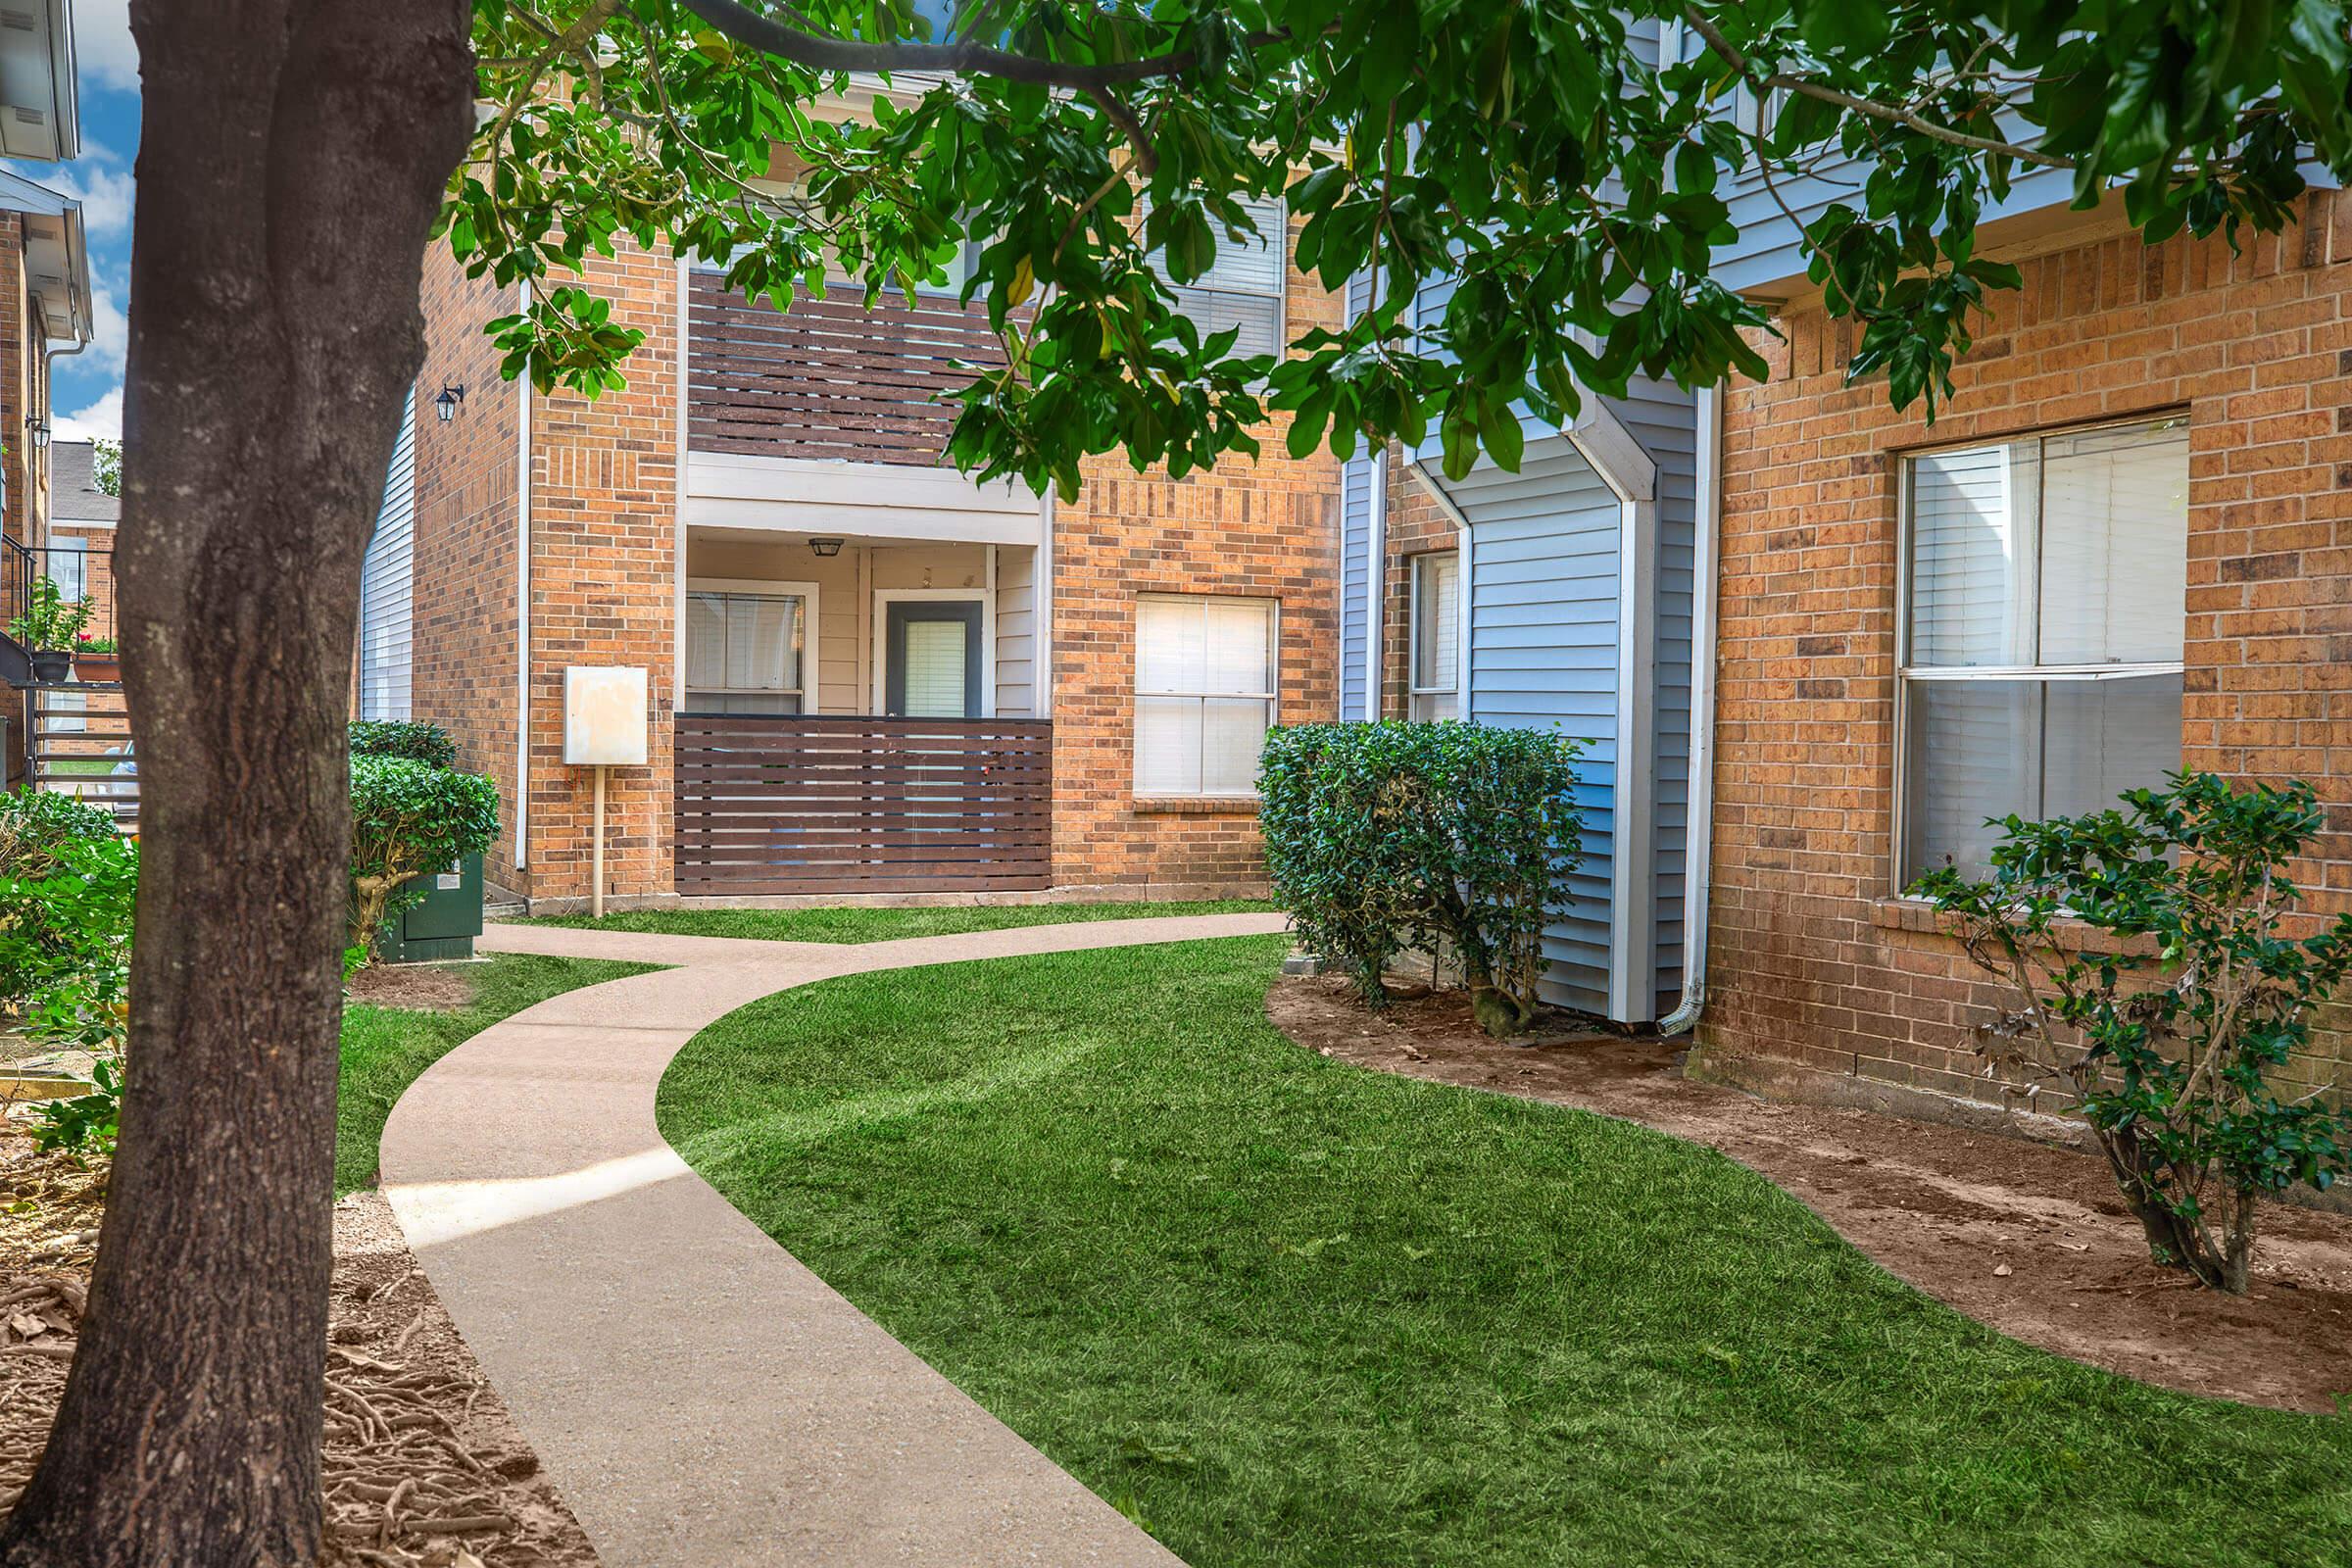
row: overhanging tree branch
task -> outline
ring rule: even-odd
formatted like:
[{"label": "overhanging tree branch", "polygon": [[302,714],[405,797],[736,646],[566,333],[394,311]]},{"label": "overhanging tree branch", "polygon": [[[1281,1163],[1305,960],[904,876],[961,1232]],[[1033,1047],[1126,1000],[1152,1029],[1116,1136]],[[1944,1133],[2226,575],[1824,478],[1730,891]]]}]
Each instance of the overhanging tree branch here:
[{"label": "overhanging tree branch", "polygon": [[724,34],[768,54],[813,70],[883,74],[921,73],[988,76],[1005,80],[1095,93],[1122,84],[1181,74],[1199,63],[1198,51],[1186,50],[1148,59],[1096,65],[1052,61],[968,41],[944,44],[901,43],[878,44],[833,38],[790,26],[730,0],[679,0],[682,6]]},{"label": "overhanging tree branch", "polygon": [[1899,125],[1947,144],[2012,158],[2040,167],[2072,170],[2078,166],[2073,160],[2015,143],[1974,135],[1931,121],[1909,108],[1888,105],[1838,90],[1804,76],[1763,72],[1694,6],[1685,5],[1684,19],[1717,56],[1726,61],[1760,97],[1782,89],[1837,106],[1865,117]]}]

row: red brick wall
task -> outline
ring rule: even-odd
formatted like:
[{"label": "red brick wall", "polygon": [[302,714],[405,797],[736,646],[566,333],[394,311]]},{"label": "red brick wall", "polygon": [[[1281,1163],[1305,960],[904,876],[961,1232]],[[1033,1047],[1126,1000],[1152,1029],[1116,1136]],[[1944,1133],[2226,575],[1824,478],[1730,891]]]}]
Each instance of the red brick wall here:
[{"label": "red brick wall", "polygon": [[28,413],[44,409],[36,384],[38,353],[35,335],[28,323],[30,310],[24,261],[24,216],[16,213],[0,213],[0,443],[5,445],[5,456],[0,458],[0,479],[5,481],[6,507],[0,514],[0,532],[24,543],[37,545],[34,469],[24,421]]},{"label": "red brick wall", "polygon": [[[1283,455],[1284,420],[1259,433],[1265,455],[1257,464],[1229,459],[1209,473],[1172,482],[1161,473],[1139,475],[1122,456],[1088,460],[1078,500],[1056,506],[1054,540],[1054,879],[1059,885],[1263,886],[1263,861],[1254,802],[1140,801],[1134,788],[1134,690],[1137,595],[1160,592],[1272,598],[1280,602],[1277,723],[1336,718],[1340,468],[1326,454],[1299,463]],[[1288,281],[1287,335],[1339,324],[1341,301],[1294,270]]]},{"label": "red brick wall", "polygon": [[[1970,1034],[1997,997],[1917,906],[1892,899],[1897,457],[1906,448],[2186,409],[2191,450],[2183,741],[2186,765],[2248,779],[2310,778],[2330,804],[2331,834],[2300,875],[2323,910],[2352,908],[2352,200],[2319,194],[2302,227],[2232,256],[2222,243],[2107,241],[2025,259],[2023,291],[1995,296],[1952,403],[1932,427],[1888,409],[1883,383],[1840,385],[1853,331],[1808,309],[1781,320],[1787,341],[1763,342],[1770,383],[1739,385],[1725,396],[1718,727],[1709,1006],[1700,1032],[1705,1063],[1735,1073],[1777,1062],[1954,1095],[1987,1098]],[[2310,1082],[2340,1082],[2346,1054],[2338,1031],[2296,1073]]]},{"label": "red brick wall", "polygon": [[612,303],[612,321],[647,334],[626,365],[627,385],[593,402],[569,392],[532,398],[529,894],[535,898],[582,898],[590,892],[592,773],[563,763],[563,673],[567,665],[635,665],[649,669],[650,766],[611,770],[607,798],[607,893],[624,898],[672,892],[670,842],[673,822],[670,727],[674,702],[678,436],[679,269],[673,260],[631,249],[590,268],[589,284]]},{"label": "red brick wall", "polygon": [[[429,346],[416,385],[416,412],[412,714],[449,729],[458,744],[461,766],[496,779],[501,794],[501,833],[486,861],[490,880],[512,886],[515,880],[516,497],[516,471],[521,384],[504,379],[482,323],[516,309],[516,291],[467,279],[445,248],[436,246],[427,257],[423,293]],[[450,421],[439,421],[433,400],[444,386],[463,386],[466,395]]]}]

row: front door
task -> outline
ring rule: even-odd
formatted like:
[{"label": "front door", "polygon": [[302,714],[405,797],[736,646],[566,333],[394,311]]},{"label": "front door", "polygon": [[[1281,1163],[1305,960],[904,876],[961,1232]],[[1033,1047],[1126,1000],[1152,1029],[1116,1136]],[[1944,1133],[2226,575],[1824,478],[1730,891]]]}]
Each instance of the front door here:
[{"label": "front door", "polygon": [[895,601],[886,605],[885,714],[923,718],[962,718],[982,716],[981,605],[971,601]]}]

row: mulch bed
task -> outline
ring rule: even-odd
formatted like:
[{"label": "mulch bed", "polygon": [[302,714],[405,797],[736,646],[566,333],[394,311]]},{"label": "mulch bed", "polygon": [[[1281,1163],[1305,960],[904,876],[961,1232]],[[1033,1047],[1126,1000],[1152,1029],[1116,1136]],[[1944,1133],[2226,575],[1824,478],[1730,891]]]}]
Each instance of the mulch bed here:
[{"label": "mulch bed", "polygon": [[1346,982],[1328,977],[1285,977],[1268,993],[1269,1019],[1299,1045],[1365,1067],[1568,1105],[1629,1119],[1718,1150],[1788,1189],[1873,1260],[1915,1287],[2016,1339],[2116,1372],[2192,1393],[2288,1408],[2333,1412],[2339,1395],[2352,1396],[2352,1217],[2275,1203],[2264,1207],[2253,1290],[2243,1298],[2207,1291],[2149,1260],[2140,1228],[2119,1200],[2104,1163],[2082,1151],[1864,1111],[1776,1103],[1683,1076],[1683,1042],[1594,1033],[1569,1025],[1526,1044],[1494,1042],[1477,1028],[1459,992],[1402,996],[1380,1015],[1365,1009]]},{"label": "mulch bed", "polygon": [[452,1011],[467,1005],[474,996],[471,981],[461,968],[422,964],[377,963],[371,963],[349,978],[346,988],[349,1001],[412,1010]]},{"label": "mulch bed", "polygon": [[[369,1191],[336,1204],[325,1448],[329,1568],[593,1568],[598,1557],[486,1380],[409,1251],[385,1200]],[[34,1152],[19,1112],[0,1128],[0,1515],[13,1504],[39,1459],[72,1358],[103,1207],[105,1167]]]}]

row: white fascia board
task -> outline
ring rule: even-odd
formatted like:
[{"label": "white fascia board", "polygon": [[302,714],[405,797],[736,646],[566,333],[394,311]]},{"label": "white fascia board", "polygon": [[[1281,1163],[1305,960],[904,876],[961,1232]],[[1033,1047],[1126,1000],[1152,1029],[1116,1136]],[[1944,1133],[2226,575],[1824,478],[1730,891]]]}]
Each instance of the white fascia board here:
[{"label": "white fascia board", "polygon": [[995,544],[1033,547],[1041,543],[1043,512],[1036,493],[1016,482],[977,483],[952,469],[894,465],[692,453],[688,454],[685,514],[688,524],[932,542]]}]

